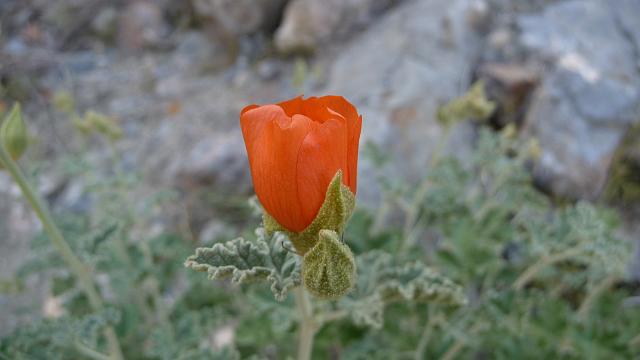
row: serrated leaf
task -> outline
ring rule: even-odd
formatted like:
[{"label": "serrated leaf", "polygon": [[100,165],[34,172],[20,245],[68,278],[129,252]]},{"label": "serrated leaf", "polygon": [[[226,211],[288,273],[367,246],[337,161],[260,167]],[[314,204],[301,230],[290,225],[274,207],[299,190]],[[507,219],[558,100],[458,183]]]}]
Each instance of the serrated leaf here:
[{"label": "serrated leaf", "polygon": [[419,262],[396,266],[391,255],[380,251],[372,251],[357,257],[356,261],[361,274],[358,279],[355,292],[344,300],[345,305],[349,310],[355,323],[380,328],[383,323],[384,307],[389,304],[402,301],[413,302],[424,302],[458,306],[465,305],[467,301],[463,288],[439,273]]},{"label": "serrated leaf", "polygon": [[210,280],[229,280],[235,285],[259,282],[266,282],[271,284],[271,290],[277,300],[281,301],[285,299],[290,289],[300,285],[300,266],[299,259],[287,249],[291,246],[287,238],[284,234],[277,233],[269,236],[263,228],[258,228],[256,232],[257,238],[255,242],[239,238],[223,243],[216,244],[209,248],[197,248],[195,254],[186,259],[185,266],[197,271],[207,272]]}]

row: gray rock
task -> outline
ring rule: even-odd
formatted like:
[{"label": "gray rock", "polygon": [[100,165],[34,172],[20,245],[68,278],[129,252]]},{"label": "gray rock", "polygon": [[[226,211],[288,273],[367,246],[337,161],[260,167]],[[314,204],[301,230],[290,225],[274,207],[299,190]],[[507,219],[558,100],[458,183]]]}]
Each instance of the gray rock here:
[{"label": "gray rock", "polygon": [[223,35],[241,36],[270,29],[275,26],[283,7],[287,0],[192,0],[193,7],[197,16],[205,20],[214,22],[213,26],[227,33]]},{"label": "gray rock", "polygon": [[176,168],[176,182],[182,188],[191,189],[214,184],[223,188],[234,188],[239,192],[247,192],[252,184],[246,181],[249,177],[246,156],[243,152],[244,142],[239,131],[233,131],[229,133],[213,133],[195,144],[186,158],[173,164]]},{"label": "gray rock", "polygon": [[[361,146],[370,141],[383,147],[394,160],[391,171],[414,182],[423,176],[434,152],[445,133],[437,121],[435,115],[439,106],[465,92],[471,78],[471,62],[478,50],[473,44],[477,44],[476,34],[466,19],[469,10],[475,8],[474,1],[456,0],[444,7],[441,2],[432,0],[406,2],[394,10],[367,31],[354,39],[339,55],[330,72],[330,78],[326,93],[341,94],[354,103],[363,116],[363,127]],[[366,202],[377,199],[378,191],[371,164],[361,157],[359,181],[359,198]],[[468,148],[473,145],[467,136],[455,137],[457,145],[463,154],[462,148]],[[459,131],[469,134],[462,126]]]},{"label": "gray rock", "polygon": [[99,9],[99,11],[95,17],[91,22],[90,28],[97,36],[106,41],[110,41],[114,39],[116,35],[117,31],[118,21],[118,13],[115,7],[109,6]]},{"label": "gray rock", "polygon": [[522,31],[520,41],[539,61],[550,64],[541,86],[535,95],[525,121],[524,136],[537,136],[544,154],[535,168],[534,173],[539,183],[557,195],[591,199],[597,197],[603,189],[614,153],[629,125],[640,120],[637,115],[640,105],[640,75],[638,67],[637,35],[630,28],[638,26],[628,20],[640,18],[640,3],[631,1],[621,2],[625,15],[621,15],[618,6],[603,0],[570,1],[549,6],[542,14],[523,16],[518,21]]},{"label": "gray rock", "polygon": [[164,19],[162,9],[158,3],[148,0],[137,0],[131,2],[123,9],[118,21],[118,29],[117,40],[119,45],[126,49],[133,50],[158,47],[168,34],[168,25]]},{"label": "gray rock", "polygon": [[288,4],[282,21],[275,35],[275,43],[278,50],[284,53],[299,52],[312,52],[321,44],[359,28],[366,26],[379,14],[401,0],[293,0]]},{"label": "gray rock", "polygon": [[200,74],[204,72],[220,69],[231,62],[231,56],[226,48],[219,42],[207,37],[199,32],[189,32],[181,35],[177,42],[178,46],[173,54],[173,60],[177,68],[183,73],[187,73]]}]

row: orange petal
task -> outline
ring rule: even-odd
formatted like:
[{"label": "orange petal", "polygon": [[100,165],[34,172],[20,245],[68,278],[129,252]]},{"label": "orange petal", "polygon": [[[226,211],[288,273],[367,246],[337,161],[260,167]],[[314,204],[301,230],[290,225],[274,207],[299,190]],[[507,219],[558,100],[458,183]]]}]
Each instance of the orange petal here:
[{"label": "orange petal", "polygon": [[362,117],[358,115],[356,108],[342,96],[337,96],[329,95],[318,98],[328,108],[340,114],[346,119],[347,127],[347,143],[348,141],[347,157],[348,169],[345,173],[344,179],[345,185],[349,186],[353,193],[356,194],[357,184],[357,169],[359,141],[362,123]]},{"label": "orange petal", "polygon": [[292,117],[296,114],[302,114],[301,108],[302,109],[303,96],[301,95],[295,98],[276,104],[281,107],[287,115],[287,116]]},{"label": "orange petal", "polygon": [[347,171],[347,128],[343,121],[336,119],[329,119],[322,124],[312,129],[305,138],[300,149],[299,158],[297,165],[297,178],[298,188],[303,217],[308,225],[312,222],[325,199],[327,188],[338,170]]},{"label": "orange petal", "polygon": [[305,115],[313,121],[323,123],[331,118],[335,118],[335,114],[332,114],[327,107],[321,100],[321,98],[311,97],[307,99],[303,99],[302,96],[277,104],[281,107],[289,117],[298,114]]},{"label": "orange petal", "polygon": [[310,130],[316,125],[308,118],[297,115],[292,118],[288,117],[280,106],[272,105],[267,105],[248,110],[241,115],[241,124],[248,154],[255,191],[261,203],[267,212],[286,228],[293,231],[301,231],[307,226],[306,219],[301,216],[303,212],[298,196],[298,184],[296,180],[296,166],[301,145]]},{"label": "orange petal", "polygon": [[260,138],[265,127],[268,123],[287,117],[279,106],[271,105],[259,106],[255,105],[250,105],[241,110],[240,123],[250,163],[252,163],[252,160],[256,151],[253,151],[256,140]]}]

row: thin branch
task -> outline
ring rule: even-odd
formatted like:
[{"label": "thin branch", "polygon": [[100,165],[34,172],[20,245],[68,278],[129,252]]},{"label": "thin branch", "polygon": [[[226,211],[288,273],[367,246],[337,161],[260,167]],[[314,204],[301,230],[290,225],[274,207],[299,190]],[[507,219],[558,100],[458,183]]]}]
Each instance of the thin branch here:
[{"label": "thin branch", "polygon": [[543,268],[568,259],[580,254],[583,251],[579,248],[570,248],[555,254],[541,258],[540,260],[532,265],[523,272],[517,279],[514,283],[513,288],[516,290],[520,290],[536,276]]},{"label": "thin branch", "polygon": [[75,341],[74,344],[75,349],[80,353],[85,356],[91,359],[98,360],[110,360],[112,359],[108,356],[102,353],[90,348],[79,341]]}]

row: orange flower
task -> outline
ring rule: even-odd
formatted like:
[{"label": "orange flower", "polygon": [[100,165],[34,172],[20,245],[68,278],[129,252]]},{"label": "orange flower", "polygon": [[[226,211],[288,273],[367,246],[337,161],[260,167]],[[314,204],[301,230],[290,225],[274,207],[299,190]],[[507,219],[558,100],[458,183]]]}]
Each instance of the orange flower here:
[{"label": "orange flower", "polygon": [[285,228],[293,232],[301,232],[313,221],[324,201],[328,186],[338,171],[342,169],[342,181],[356,195],[358,149],[362,120],[354,106],[341,96],[327,96],[304,99],[301,96],[275,105],[250,105],[241,110],[240,121],[249,160],[255,191],[264,209]]}]

